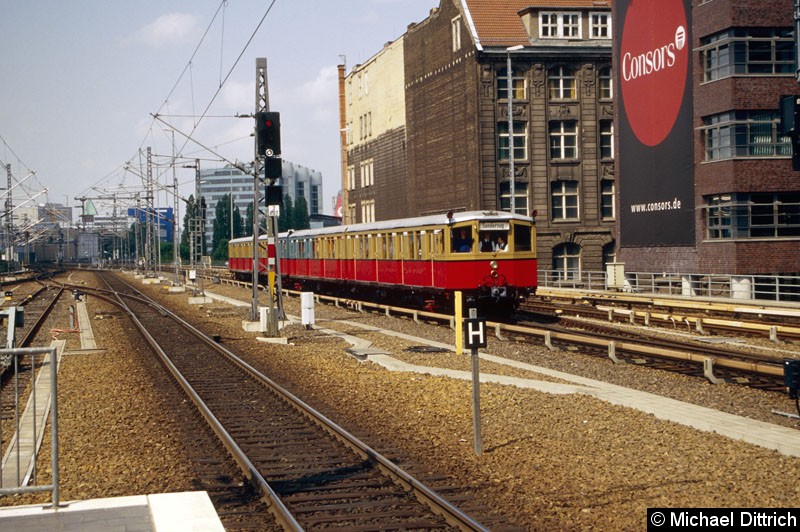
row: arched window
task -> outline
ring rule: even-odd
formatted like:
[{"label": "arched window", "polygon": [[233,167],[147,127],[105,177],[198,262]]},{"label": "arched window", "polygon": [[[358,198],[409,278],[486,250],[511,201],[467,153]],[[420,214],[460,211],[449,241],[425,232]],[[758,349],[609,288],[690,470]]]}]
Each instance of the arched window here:
[{"label": "arched window", "polygon": [[614,263],[616,262],[616,257],[615,242],[613,241],[604,245],[602,249],[602,256],[603,270],[605,271],[607,264]]},{"label": "arched window", "polygon": [[554,247],[553,252],[553,269],[557,280],[576,280],[580,279],[581,262],[581,247],[573,243],[563,243]]}]

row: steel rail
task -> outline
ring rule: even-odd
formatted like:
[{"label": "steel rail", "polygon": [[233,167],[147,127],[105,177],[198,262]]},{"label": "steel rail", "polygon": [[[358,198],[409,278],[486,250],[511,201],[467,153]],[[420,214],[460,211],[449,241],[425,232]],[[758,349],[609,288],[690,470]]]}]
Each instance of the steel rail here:
[{"label": "steel rail", "polygon": [[[126,312],[148,344],[157,354],[175,380],[188,396],[240,468],[251,482],[261,493],[279,524],[285,529],[299,531],[303,529],[249,459],[173,363],[170,358],[124,301],[122,296],[131,296],[126,294],[115,291],[109,287],[110,291],[115,295],[117,301],[102,293],[95,296],[115,305],[122,310]],[[201,334],[200,338],[212,345],[211,341]],[[159,306],[150,302],[151,306],[158,308]],[[133,297],[143,302],[141,297]],[[162,311],[170,313],[162,307]]]},{"label": "steel rail", "polygon": [[[129,297],[150,305],[177,322],[206,344],[212,347],[258,381],[275,391],[290,403],[296,405],[300,411],[359,454],[374,463],[382,470],[393,477],[407,489],[412,490],[419,500],[444,517],[446,522],[463,530],[488,531],[488,529],[376,451],[334,422],[260,372],[235,354],[219,344],[188,322],[168,309],[151,300],[145,296],[141,297],[111,290],[118,296]],[[267,497],[269,504],[275,504],[280,514],[278,520],[282,523],[286,520],[291,530],[303,530],[269,485],[214,416],[207,408],[188,382],[181,375],[144,327],[120,298],[120,303],[131,316],[149,343],[159,354],[171,373],[196,404],[247,476],[252,479]]]}]

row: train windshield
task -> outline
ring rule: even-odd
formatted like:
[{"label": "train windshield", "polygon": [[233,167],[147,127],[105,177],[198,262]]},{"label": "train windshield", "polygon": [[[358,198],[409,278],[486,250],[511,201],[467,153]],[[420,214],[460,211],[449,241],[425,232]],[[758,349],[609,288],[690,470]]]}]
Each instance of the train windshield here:
[{"label": "train windshield", "polygon": [[532,231],[530,225],[518,224],[514,224],[514,233],[513,238],[515,251],[532,251],[533,247],[532,240]]},{"label": "train windshield", "polygon": [[510,224],[506,222],[481,222],[479,225],[480,239],[479,252],[505,252],[509,249],[508,244],[509,242],[508,237],[510,230]]}]

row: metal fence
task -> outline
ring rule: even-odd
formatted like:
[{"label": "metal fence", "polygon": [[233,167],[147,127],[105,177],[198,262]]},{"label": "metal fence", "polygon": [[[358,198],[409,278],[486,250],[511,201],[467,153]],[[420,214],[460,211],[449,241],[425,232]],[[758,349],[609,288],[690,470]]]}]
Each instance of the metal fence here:
[{"label": "metal fence", "polygon": [[[10,361],[2,375],[5,391],[0,396],[0,490],[0,496],[33,492],[51,491],[53,507],[59,506],[58,473],[58,457],[57,352],[55,347],[0,349],[0,358]],[[52,484],[38,484],[37,454],[44,435],[48,415],[51,423]]]},{"label": "metal fence", "polygon": [[691,297],[702,297],[789,302],[800,302],[800,276],[792,275],[780,276],[670,273],[626,272],[616,275],[610,275],[606,272],[574,270],[539,270],[539,286],[550,288],[571,288],[589,290],[616,290],[635,293],[673,295]]}]

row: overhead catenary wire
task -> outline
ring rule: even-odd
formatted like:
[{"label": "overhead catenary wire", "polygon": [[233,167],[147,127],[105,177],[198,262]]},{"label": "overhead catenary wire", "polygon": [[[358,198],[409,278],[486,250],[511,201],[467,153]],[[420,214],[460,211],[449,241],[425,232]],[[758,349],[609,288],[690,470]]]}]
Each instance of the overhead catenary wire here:
[{"label": "overhead catenary wire", "polygon": [[[222,55],[224,48],[220,46],[220,76],[219,85],[200,114],[195,111],[195,94],[193,70],[199,52],[214,25],[220,18],[223,22],[222,38],[224,41],[224,21],[228,0],[221,0],[215,12],[189,58],[165,98],[154,113],[151,113],[152,120],[147,132],[133,156],[126,162],[93,184],[98,185],[104,181],[116,175],[120,175],[124,183],[124,174],[133,165],[133,161],[138,157],[139,161],[139,168],[143,168],[142,153],[148,138],[153,139],[153,128],[157,120],[184,137],[184,141],[175,152],[180,158],[189,156],[184,152],[190,141],[202,148],[190,153],[195,154],[204,152],[218,155],[213,148],[206,145],[193,137],[205,118],[229,118],[221,115],[209,115],[208,113],[239,64],[272,10],[277,0],[270,1],[263,14],[235,59],[223,77],[224,68]],[[192,113],[190,117],[183,115],[173,115],[168,112],[170,101],[188,73],[190,80]],[[164,116],[168,116],[176,118],[192,118],[192,127],[188,134],[184,132],[160,118],[165,110]],[[240,163],[220,156],[218,160],[210,158],[204,160],[225,162],[240,168]],[[228,142],[215,144],[215,148],[246,139],[249,135],[234,139]]]}]

